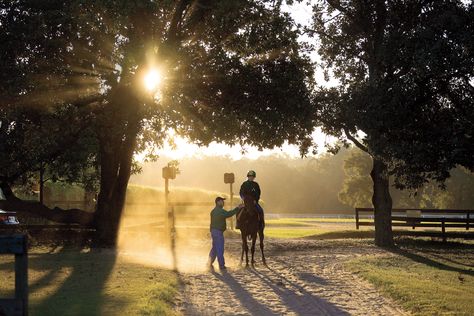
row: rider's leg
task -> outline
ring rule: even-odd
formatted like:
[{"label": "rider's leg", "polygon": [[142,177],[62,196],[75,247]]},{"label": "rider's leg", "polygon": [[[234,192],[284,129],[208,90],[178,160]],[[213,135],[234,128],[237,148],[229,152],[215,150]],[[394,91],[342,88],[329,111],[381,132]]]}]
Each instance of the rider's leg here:
[{"label": "rider's leg", "polygon": [[258,213],[259,211],[260,217],[260,218],[262,226],[266,225],[265,224],[264,215],[264,211],[260,204],[258,203],[257,202],[256,206]]}]

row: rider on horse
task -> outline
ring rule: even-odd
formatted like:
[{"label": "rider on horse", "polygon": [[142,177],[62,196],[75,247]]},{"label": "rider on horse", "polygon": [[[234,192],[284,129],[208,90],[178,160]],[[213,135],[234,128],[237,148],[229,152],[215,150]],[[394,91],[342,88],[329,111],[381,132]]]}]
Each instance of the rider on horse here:
[{"label": "rider on horse", "polygon": [[256,172],[252,170],[250,170],[247,174],[247,181],[243,182],[240,188],[240,197],[243,199],[245,195],[249,195],[253,197],[256,203],[256,208],[259,213],[260,220],[260,224],[264,226],[264,213],[263,209],[260,205],[259,203],[261,192],[259,185],[256,181],[254,181],[256,177]]}]

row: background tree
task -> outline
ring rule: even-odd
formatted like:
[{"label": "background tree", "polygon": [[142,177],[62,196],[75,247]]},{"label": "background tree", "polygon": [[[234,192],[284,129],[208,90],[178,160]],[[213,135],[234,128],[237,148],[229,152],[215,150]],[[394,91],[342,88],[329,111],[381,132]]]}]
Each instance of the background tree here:
[{"label": "background tree", "polygon": [[[93,217],[79,213],[76,222],[93,222],[97,230],[97,242],[114,246],[124,203],[127,185],[133,169],[133,158],[136,153],[161,145],[169,127],[203,146],[213,141],[232,144],[237,143],[256,145],[260,148],[279,146],[286,142],[299,145],[304,154],[311,145],[310,135],[314,125],[311,103],[312,65],[308,57],[302,54],[297,39],[299,32],[294,23],[273,1],[210,1],[202,0],[160,1],[80,1],[68,2],[54,1],[42,2],[26,1],[2,2],[1,16],[9,61],[2,64],[9,73],[21,73],[14,80],[4,81],[2,107],[16,108],[20,106],[45,107],[68,105],[87,114],[91,121],[86,125],[93,129],[96,151],[93,157],[97,162],[100,181],[97,208]],[[165,78],[159,93],[150,93],[144,90],[143,77],[149,67],[158,67]],[[20,204],[9,189],[13,179],[5,178],[2,185],[9,198],[0,205],[7,209]],[[64,136],[51,130],[51,135],[60,140]],[[17,82],[23,83],[24,89],[15,88]],[[62,146],[64,154],[73,146]],[[43,208],[43,215],[53,216]],[[66,126],[73,122],[62,121]]]},{"label": "background tree", "polygon": [[354,208],[357,207],[371,207],[371,198],[373,194],[372,186],[372,182],[369,174],[372,166],[372,162],[369,155],[364,152],[359,150],[356,148],[352,148],[349,155],[345,161],[343,166],[345,175],[341,191],[338,193],[338,197],[341,202]]},{"label": "background tree", "polygon": [[[458,167],[451,170],[449,178],[445,182],[443,188],[440,188],[439,183],[432,181],[426,183],[415,192],[393,188],[391,192],[394,208],[462,209],[471,209],[474,202],[473,196],[474,190],[473,182],[474,180],[474,174],[464,167]],[[370,207],[373,193],[371,179],[369,175],[372,167],[372,161],[370,156],[356,148],[352,148],[344,161],[344,177],[342,187],[339,193],[339,198],[341,202],[352,207]],[[394,185],[392,180],[389,185]]]},{"label": "background tree", "polygon": [[449,176],[449,170],[457,164],[473,167],[465,158],[472,152],[472,126],[460,114],[470,118],[473,114],[473,51],[473,5],[457,1],[319,1],[314,7],[314,20],[312,32],[318,35],[319,49],[325,71],[332,73],[340,82],[336,88],[319,90],[316,103],[322,105],[321,117],[326,127],[325,132],[350,140],[373,158],[371,174],[373,185],[372,203],[375,209],[376,245],[392,246],[391,215],[392,204],[389,176],[395,175],[394,183],[400,188],[416,189],[430,179],[441,182]]}]

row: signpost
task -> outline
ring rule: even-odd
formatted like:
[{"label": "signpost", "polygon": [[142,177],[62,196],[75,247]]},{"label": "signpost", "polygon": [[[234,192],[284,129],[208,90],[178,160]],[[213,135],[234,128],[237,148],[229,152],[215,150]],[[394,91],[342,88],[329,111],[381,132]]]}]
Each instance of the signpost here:
[{"label": "signpost", "polygon": [[173,166],[168,165],[162,169],[162,176],[165,180],[165,202],[166,224],[165,228],[170,237],[170,245],[173,258],[173,264],[175,270],[176,268],[175,243],[175,226],[174,207],[170,207],[169,198],[169,180],[175,179],[177,172],[177,168]]},{"label": "signpost", "polygon": [[[233,184],[235,181],[235,177],[234,173],[224,173],[224,183],[230,185],[230,209],[232,209],[233,205]],[[233,218],[235,217],[231,217],[230,220],[230,224],[232,231],[234,228],[234,223]]]},{"label": "signpost", "polygon": [[165,180],[165,206],[168,211],[169,201],[168,199],[169,195],[169,179],[175,179],[176,177],[176,168],[172,166],[167,166],[162,168],[162,176]]}]

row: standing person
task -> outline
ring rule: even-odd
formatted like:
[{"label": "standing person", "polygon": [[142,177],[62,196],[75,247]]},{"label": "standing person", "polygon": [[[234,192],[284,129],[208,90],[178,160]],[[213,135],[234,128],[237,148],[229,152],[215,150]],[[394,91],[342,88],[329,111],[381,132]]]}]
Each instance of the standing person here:
[{"label": "standing person", "polygon": [[215,200],[215,208],[211,211],[210,215],[211,219],[210,228],[212,240],[212,247],[209,254],[209,267],[212,268],[215,260],[217,256],[217,258],[220,270],[226,270],[224,255],[224,236],[223,234],[226,229],[226,218],[230,217],[236,214],[239,210],[243,208],[242,203],[231,211],[227,211],[223,209],[224,203],[225,198],[217,197]]},{"label": "standing person", "polygon": [[264,213],[263,209],[260,205],[259,203],[261,192],[259,184],[255,181],[256,176],[256,172],[254,170],[250,170],[247,174],[247,180],[243,182],[240,188],[240,196],[243,200],[244,195],[251,195],[254,199],[256,203],[256,207],[259,214],[260,219],[260,223],[263,227],[264,223]]}]

